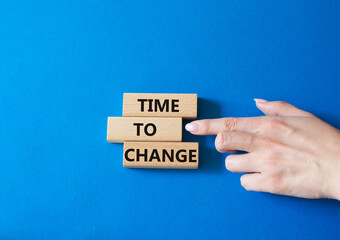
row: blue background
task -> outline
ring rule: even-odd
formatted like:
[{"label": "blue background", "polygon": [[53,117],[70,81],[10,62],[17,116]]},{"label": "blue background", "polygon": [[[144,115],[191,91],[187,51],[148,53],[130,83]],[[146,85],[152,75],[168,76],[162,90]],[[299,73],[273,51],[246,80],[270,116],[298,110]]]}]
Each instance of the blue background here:
[{"label": "blue background", "polygon": [[240,185],[239,179],[241,175],[228,172],[224,167],[225,156],[214,151],[214,137],[192,136],[184,133],[184,141],[200,141],[200,166],[198,170],[144,170],[122,168],[123,146],[106,142],[106,125],[108,116],[121,116],[123,92],[197,93],[199,97],[198,118],[212,118],[226,116],[252,116],[261,115],[254,105],[253,97],[287,101],[313,113],[339,128],[340,124],[340,1],[332,1],[193,1],[182,0],[174,1],[37,1],[9,1],[0,1],[0,239],[7,239],[259,239],[340,239],[340,203],[334,200],[311,200],[245,191]]}]

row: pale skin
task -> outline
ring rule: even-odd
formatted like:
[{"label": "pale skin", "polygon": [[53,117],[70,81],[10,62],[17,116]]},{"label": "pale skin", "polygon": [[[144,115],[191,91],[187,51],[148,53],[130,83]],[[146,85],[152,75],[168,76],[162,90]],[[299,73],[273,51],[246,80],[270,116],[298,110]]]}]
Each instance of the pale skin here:
[{"label": "pale skin", "polygon": [[255,99],[256,106],[267,116],[243,118],[228,118],[197,120],[186,125],[186,130],[196,135],[217,135],[215,142],[216,149],[220,152],[234,153],[239,150],[248,152],[244,154],[231,154],[226,157],[225,162],[226,168],[232,172],[245,173],[241,178],[241,184],[246,190],[264,192],[306,198],[330,198],[340,200],[340,131],[310,113],[297,108],[290,104],[280,101],[268,101],[261,99]]}]

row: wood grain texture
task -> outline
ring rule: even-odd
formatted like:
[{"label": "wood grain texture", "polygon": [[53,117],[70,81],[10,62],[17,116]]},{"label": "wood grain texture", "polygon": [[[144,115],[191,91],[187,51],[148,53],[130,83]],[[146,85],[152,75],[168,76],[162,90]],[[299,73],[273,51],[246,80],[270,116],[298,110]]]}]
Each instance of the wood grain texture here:
[{"label": "wood grain texture", "polygon": [[[162,118],[140,117],[108,117],[107,134],[107,141],[112,142],[137,141],[158,141],[162,142],[167,141],[182,141],[182,118]],[[139,127],[135,124],[140,124],[140,127]],[[138,135],[138,128],[140,128],[140,130]],[[155,130],[153,127],[154,124]]]},{"label": "wood grain texture", "polygon": [[199,162],[199,151],[197,142],[124,142],[124,149],[123,166],[130,168],[180,168],[197,169]]},{"label": "wood grain texture", "polygon": [[123,102],[123,117],[134,117],[138,116],[145,117],[179,117],[189,119],[193,119],[197,118],[197,94],[163,94],[141,93],[124,93]]}]

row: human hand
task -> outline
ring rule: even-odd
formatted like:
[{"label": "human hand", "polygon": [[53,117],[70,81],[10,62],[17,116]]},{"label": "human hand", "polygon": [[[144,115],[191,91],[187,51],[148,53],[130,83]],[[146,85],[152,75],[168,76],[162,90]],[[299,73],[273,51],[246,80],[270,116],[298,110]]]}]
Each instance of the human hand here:
[{"label": "human hand", "polygon": [[257,107],[267,116],[243,118],[228,118],[199,120],[186,124],[186,130],[196,135],[217,135],[215,142],[216,149],[220,152],[234,152],[238,150],[246,151],[246,154],[232,154],[226,157],[225,163],[228,170],[232,172],[248,173],[241,176],[241,184],[246,190],[268,192],[272,193],[307,198],[332,198],[340,200],[340,131],[316,117],[310,113],[299,109],[290,104],[280,101],[274,101],[270,102],[262,99],[255,99]]}]

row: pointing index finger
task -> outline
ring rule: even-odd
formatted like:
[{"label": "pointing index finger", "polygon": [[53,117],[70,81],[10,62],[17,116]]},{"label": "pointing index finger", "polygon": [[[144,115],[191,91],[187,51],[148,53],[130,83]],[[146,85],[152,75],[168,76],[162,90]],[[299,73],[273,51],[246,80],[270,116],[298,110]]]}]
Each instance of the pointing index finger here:
[{"label": "pointing index finger", "polygon": [[185,129],[191,133],[197,135],[217,135],[221,131],[242,131],[252,133],[256,132],[258,128],[259,122],[261,117],[238,118],[230,117],[229,118],[207,119],[201,120],[197,120],[190,123],[186,124]]}]

